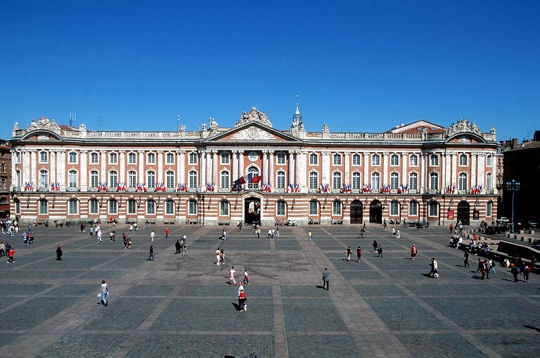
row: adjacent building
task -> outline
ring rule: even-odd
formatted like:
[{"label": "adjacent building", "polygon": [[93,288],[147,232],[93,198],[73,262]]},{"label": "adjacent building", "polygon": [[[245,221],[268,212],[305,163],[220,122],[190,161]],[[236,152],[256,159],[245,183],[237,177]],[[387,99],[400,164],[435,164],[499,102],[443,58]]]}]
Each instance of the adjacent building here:
[{"label": "adjacent building", "polygon": [[10,142],[12,158],[12,187],[11,214],[23,220],[80,222],[98,219],[124,222],[145,221],[172,224],[194,223],[201,225],[236,224],[240,222],[272,225],[279,223],[317,224],[334,223],[352,224],[392,222],[426,222],[439,225],[460,222],[473,225],[496,218],[498,198],[497,180],[498,146],[495,129],[483,133],[474,123],[464,119],[445,127],[422,120],[381,133],[357,132],[333,132],[326,123],[319,132],[306,132],[298,106],[288,129],[275,129],[267,115],[253,106],[230,127],[222,127],[212,118],[197,131],[187,131],[183,125],[176,131],[97,131],[89,129],[83,124],[78,127],[64,126],[45,118],[34,121],[24,129],[15,124]]},{"label": "adjacent building", "polygon": [[10,200],[11,178],[11,170],[12,166],[11,159],[11,149],[8,141],[4,140],[0,140],[0,218],[8,218],[10,214]]}]

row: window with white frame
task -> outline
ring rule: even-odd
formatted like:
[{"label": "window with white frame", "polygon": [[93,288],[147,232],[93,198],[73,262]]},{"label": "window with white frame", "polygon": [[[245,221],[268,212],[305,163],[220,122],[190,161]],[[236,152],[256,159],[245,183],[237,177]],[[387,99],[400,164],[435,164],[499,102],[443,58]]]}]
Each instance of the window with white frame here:
[{"label": "window with white frame", "polygon": [[359,154],[355,153],[354,155],[353,153],[352,160],[352,165],[357,166],[361,165],[361,156]]},{"label": "window with white frame", "polygon": [[309,156],[309,164],[312,165],[318,165],[318,158],[317,154],[313,153],[312,152]]},{"label": "window with white frame", "polygon": [[338,166],[342,165],[341,164],[342,160],[341,154],[339,154],[337,153],[333,155],[333,165]]},{"label": "window with white frame", "polygon": [[337,200],[334,200],[332,204],[332,215],[338,216],[341,215],[341,211],[342,205],[341,201]]},{"label": "window with white frame", "polygon": [[48,213],[48,204],[47,200],[43,199],[40,199],[39,202],[39,214],[43,215]]},{"label": "window with white frame", "polygon": [[373,172],[371,175],[371,185],[372,189],[379,189],[380,187],[380,174],[376,172]]},{"label": "window with white frame", "polygon": [[438,173],[433,172],[431,173],[430,174],[430,190],[438,190],[439,177]]},{"label": "window with white frame", "polygon": [[486,160],[486,166],[491,167],[492,165],[492,157],[491,155],[487,155]]},{"label": "window with white frame", "polygon": [[72,188],[76,188],[78,185],[78,178],[77,171],[73,170],[70,170],[68,173],[68,187]]},{"label": "window with white frame", "polygon": [[418,155],[416,154],[411,154],[409,158],[409,166],[418,166]]},{"label": "window with white frame", "polygon": [[117,153],[113,153],[115,152],[109,154],[109,163],[112,164],[117,164],[118,162],[118,157]]},{"label": "window with white frame", "polygon": [[70,215],[74,215],[78,213],[78,201],[75,199],[70,199],[68,202],[68,212]]},{"label": "window with white frame", "polygon": [[371,163],[373,166],[377,166],[380,165],[380,155],[378,154],[372,154],[371,159]]},{"label": "window with white frame", "polygon": [[458,190],[461,191],[467,191],[468,189],[468,177],[466,173],[460,173],[458,179]]},{"label": "window with white frame", "polygon": [[71,164],[76,164],[77,162],[77,153],[75,152],[69,152],[68,158],[68,162]]},{"label": "window with white frame", "polygon": [[153,200],[148,200],[146,203],[146,212],[151,215],[155,214],[155,201]]},{"label": "window with white frame", "polygon": [[135,171],[131,170],[129,171],[128,172],[128,177],[127,175],[128,180],[127,187],[131,189],[132,189],[136,188],[137,182],[137,176]]},{"label": "window with white frame", "polygon": [[230,152],[221,152],[220,154],[221,164],[230,164]]},{"label": "window with white frame", "polygon": [[147,188],[154,188],[156,185],[156,173],[153,171],[148,171],[147,174]]},{"label": "window with white frame", "polygon": [[39,162],[42,163],[47,163],[48,161],[48,153],[44,151],[41,151],[39,154]]},{"label": "window with white frame", "polygon": [[223,201],[220,201],[220,215],[223,216],[228,216],[229,214],[229,202],[225,200],[221,200]]},{"label": "window with white frame", "polygon": [[493,201],[492,203],[491,201],[487,203],[486,210],[486,215],[487,217],[491,217],[492,216],[493,206]]},{"label": "window with white frame", "polygon": [[341,189],[342,185],[342,177],[340,172],[334,172],[332,175],[332,189],[337,190]]},{"label": "window with white frame", "polygon": [[170,171],[166,171],[165,176],[166,180],[165,185],[167,189],[171,189],[175,188],[175,177],[174,172],[169,170]]},{"label": "window with white frame", "polygon": [[430,166],[438,166],[439,164],[439,156],[436,154],[431,154],[430,157]]},{"label": "window with white frame", "polygon": [[313,171],[309,173],[309,189],[312,190],[316,190],[319,188],[318,177],[318,173]]},{"label": "window with white frame", "polygon": [[468,158],[466,154],[461,154],[459,157],[459,166],[467,166],[468,164]]},{"label": "window with white frame", "polygon": [[488,172],[486,175],[486,190],[492,190],[492,176],[491,172]]},{"label": "window with white frame", "polygon": [[46,170],[42,169],[39,173],[39,182],[38,187],[42,189],[44,189],[48,188],[49,182],[48,172]]},{"label": "window with white frame", "polygon": [[155,153],[147,153],[147,164],[155,164],[156,162],[156,158]]},{"label": "window with white frame", "polygon": [[393,166],[399,166],[399,156],[396,154],[392,154],[390,157],[390,165]]},{"label": "window with white frame", "polygon": [[429,206],[429,216],[432,217],[438,216],[438,203],[434,201],[432,201],[431,203],[430,201],[428,208]]},{"label": "window with white frame", "polygon": [[396,172],[392,172],[390,176],[390,188],[396,190],[399,188],[399,174]]},{"label": "window with white frame", "polygon": [[99,208],[99,204],[98,200],[93,198],[94,199],[90,199],[89,204],[89,210],[90,214],[98,214]]},{"label": "window with white frame", "polygon": [[118,184],[118,172],[113,170],[109,172],[109,184],[110,188],[115,189]]},{"label": "window with white frame", "polygon": [[171,199],[167,199],[165,202],[165,213],[166,215],[170,215],[174,214],[174,201]]},{"label": "window with white frame", "polygon": [[188,214],[191,215],[197,215],[197,202],[194,200],[189,200],[188,203]]},{"label": "window with white frame", "polygon": [[276,203],[276,214],[279,216],[284,216],[286,212],[286,205],[284,201],[282,200],[278,200]]},{"label": "window with white frame", "polygon": [[90,187],[93,188],[97,188],[99,184],[99,178],[98,171],[94,170],[93,170],[91,171],[90,172]]},{"label": "window with white frame", "polygon": [[418,202],[416,201],[411,201],[409,205],[409,215],[412,216],[417,216],[418,214]]},{"label": "window with white frame", "polygon": [[395,216],[399,215],[399,202],[396,200],[392,200],[390,204],[390,215]]},{"label": "window with white frame", "polygon": [[14,155],[14,161],[16,164],[20,164],[21,160],[20,152],[15,152]]},{"label": "window with white frame", "polygon": [[99,157],[98,153],[92,152],[90,155],[90,163],[93,164],[98,164],[99,162]]},{"label": "window with white frame", "polygon": [[225,170],[220,173],[220,187],[224,189],[229,189],[230,187],[230,173],[227,171]]},{"label": "window with white frame", "polygon": [[175,156],[174,153],[172,153],[168,152],[167,154],[166,152],[166,164],[172,165],[173,163],[174,165],[174,160]]},{"label": "window with white frame", "polygon": [[136,153],[134,153],[130,152],[128,155],[128,164],[136,164],[137,160],[137,156]]},{"label": "window with white frame", "polygon": [[188,188],[191,189],[196,189],[197,187],[197,173],[195,170],[191,170],[188,174]]},{"label": "window with white frame", "polygon": [[[251,174],[253,178],[259,176],[259,169],[255,166],[253,165],[247,168],[249,169],[247,170],[248,174]],[[259,181],[255,182],[248,182],[247,184],[247,188],[249,189],[253,189],[255,190],[259,188]]]},{"label": "window with white frame", "polygon": [[361,186],[361,174],[358,172],[353,172],[352,177],[352,183],[351,185],[353,190],[359,190]]},{"label": "window with white frame", "polygon": [[411,172],[409,175],[409,189],[412,190],[418,190],[418,174],[414,172]]},{"label": "window with white frame", "polygon": [[277,155],[277,164],[280,165],[284,165],[286,162],[286,153],[284,152],[278,152]]},{"label": "window with white frame", "polygon": [[193,152],[191,152],[188,157],[189,163],[190,164],[192,165],[197,164],[198,160],[198,156],[197,153]]},{"label": "window with white frame", "polygon": [[109,214],[117,214],[118,203],[116,199],[110,199],[108,203],[108,210]]},{"label": "window with white frame", "polygon": [[128,214],[136,214],[137,210],[137,203],[135,199],[129,199],[127,203],[127,206]]},{"label": "window with white frame", "polygon": [[276,177],[276,188],[279,189],[285,189],[286,185],[285,176],[285,172],[280,170],[280,171],[277,172]]},{"label": "window with white frame", "polygon": [[317,200],[311,200],[309,204],[309,215],[315,216],[318,215],[318,204]]}]

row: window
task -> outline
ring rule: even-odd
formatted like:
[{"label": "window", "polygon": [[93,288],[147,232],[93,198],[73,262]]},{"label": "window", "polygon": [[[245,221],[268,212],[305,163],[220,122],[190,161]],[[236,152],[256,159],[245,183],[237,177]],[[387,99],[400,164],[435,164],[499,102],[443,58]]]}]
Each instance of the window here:
[{"label": "window", "polygon": [[155,201],[152,200],[148,200],[146,203],[147,214],[153,215],[154,213],[155,215]]},{"label": "window", "polygon": [[221,164],[230,164],[230,153],[228,152],[221,152],[220,155],[221,160]]},{"label": "window", "polygon": [[352,189],[355,190],[359,190],[361,185],[361,177],[360,173],[356,172],[354,172],[352,176]]},{"label": "window", "polygon": [[375,166],[381,165],[380,164],[380,155],[376,154],[372,154],[371,160],[371,164]]},{"label": "window", "polygon": [[282,165],[286,164],[286,153],[284,152],[278,152],[277,155],[277,163],[278,165]]},{"label": "window", "polygon": [[89,204],[89,210],[90,214],[98,214],[99,208],[99,203],[97,199],[90,199]]},{"label": "window", "polygon": [[44,151],[41,151],[39,155],[39,162],[42,163],[47,163],[48,161],[48,153]]},{"label": "window", "polygon": [[393,166],[398,166],[399,164],[399,156],[396,154],[392,154],[390,157],[390,165]]},{"label": "window", "polygon": [[147,174],[147,187],[150,188],[155,188],[156,184],[156,175],[154,171],[148,171]]},{"label": "window", "polygon": [[277,172],[276,189],[285,189],[286,185],[285,178],[285,172],[283,171],[279,171]]},{"label": "window", "polygon": [[129,199],[127,203],[127,208],[128,214],[136,214],[137,208],[137,204],[135,199]]},{"label": "window", "polygon": [[318,179],[318,173],[316,172],[310,172],[309,175],[309,189],[312,190],[316,190],[319,188]]},{"label": "window", "polygon": [[418,166],[418,155],[414,154],[411,154],[409,158],[409,165],[412,166]]},{"label": "window", "polygon": [[229,189],[230,187],[230,175],[228,171],[222,171],[220,174],[220,187],[224,189]]},{"label": "window", "polygon": [[413,216],[417,216],[418,214],[418,202],[416,201],[411,201],[409,205],[409,215]]},{"label": "window", "polygon": [[438,166],[439,164],[439,158],[437,154],[431,154],[430,157],[430,166]]},{"label": "window", "polygon": [[78,201],[75,199],[70,199],[68,202],[68,212],[70,215],[74,215],[78,213]]},{"label": "window", "polygon": [[492,190],[492,175],[491,173],[487,173],[486,176],[486,190]]},{"label": "window", "polygon": [[128,172],[128,180],[127,187],[131,189],[135,189],[136,187],[137,181],[136,176],[136,172],[132,170],[131,170],[129,171]]},{"label": "window", "polygon": [[68,174],[68,184],[69,188],[76,188],[78,183],[78,180],[77,171],[73,170],[70,170]]},{"label": "window", "polygon": [[395,216],[399,215],[399,202],[395,200],[393,200],[390,204],[390,215]]},{"label": "window", "polygon": [[399,174],[395,172],[392,172],[390,176],[390,188],[396,190],[399,188]]},{"label": "window", "polygon": [[167,189],[170,189],[175,188],[175,179],[174,172],[172,171],[166,171],[165,176],[166,180],[165,185]]},{"label": "window", "polygon": [[337,200],[334,200],[332,204],[332,215],[336,215],[337,216],[341,215],[341,201]]},{"label": "window", "polygon": [[312,165],[318,165],[318,158],[317,154],[313,153],[312,152],[309,156],[309,164]]},{"label": "window", "polygon": [[94,152],[90,154],[90,163],[93,164],[98,164],[99,162],[99,155],[96,153]]},{"label": "window", "polygon": [[285,202],[282,200],[278,200],[276,204],[276,214],[279,216],[284,216],[286,211],[285,209],[286,207]]},{"label": "window", "polygon": [[459,157],[459,166],[465,166],[469,165],[466,163],[468,163],[468,159],[467,155],[463,154],[462,153]]},{"label": "window", "polygon": [[109,210],[109,214],[117,214],[117,209],[118,203],[116,199],[110,199],[108,203]]},{"label": "window", "polygon": [[174,153],[167,153],[166,156],[166,164],[174,164]]},{"label": "window", "polygon": [[48,172],[45,170],[40,170],[39,175],[39,183],[38,187],[44,189],[48,188],[48,183],[49,181],[48,176]]},{"label": "window", "polygon": [[361,156],[358,154],[353,154],[352,159],[352,165],[357,165],[355,166],[361,165]]},{"label": "window", "polygon": [[48,213],[48,202],[46,200],[42,199],[40,200],[39,201],[39,214],[43,215]]},{"label": "window", "polygon": [[418,174],[413,172],[409,174],[409,189],[412,190],[417,190],[418,188]]},{"label": "window", "polygon": [[188,214],[191,215],[196,215],[197,213],[197,202],[194,200],[189,200],[188,205]]},{"label": "window", "polygon": [[222,200],[220,203],[220,215],[223,216],[228,216],[229,214],[229,205],[228,201]]},{"label": "window", "polygon": [[341,174],[340,172],[334,172],[332,176],[332,189],[338,190],[341,189],[342,185],[342,181]]},{"label": "window", "polygon": [[486,166],[492,166],[492,157],[491,155],[487,155],[486,160]]},{"label": "window", "polygon": [[111,189],[117,188],[116,187],[118,183],[118,173],[115,171],[110,171],[109,174],[109,185]]},{"label": "window", "polygon": [[19,152],[15,152],[14,155],[14,159],[15,163],[19,164],[21,162],[20,158],[20,154]]},{"label": "window", "polygon": [[342,161],[342,159],[341,155],[336,153],[336,154],[333,155],[333,165],[340,166]]},{"label": "window", "polygon": [[193,170],[191,170],[188,174],[188,188],[191,189],[196,189],[197,187],[197,172]]},{"label": "window", "polygon": [[197,164],[197,154],[198,153],[193,152],[189,153],[189,157],[188,158],[189,164]]},{"label": "window", "polygon": [[147,153],[147,164],[155,164],[156,160],[156,157],[154,153]]},{"label": "window", "polygon": [[77,162],[77,153],[75,152],[70,152],[69,155],[68,162],[71,164],[76,164]]},{"label": "window", "polygon": [[118,162],[118,157],[117,153],[110,153],[109,156],[109,163],[112,164],[117,164]]},{"label": "window", "polygon": [[467,173],[461,173],[459,174],[458,183],[458,190],[461,191],[466,191],[468,187]]},{"label": "window", "polygon": [[315,200],[311,200],[309,204],[309,214],[314,216],[318,215],[318,202]]},{"label": "window", "polygon": [[429,203],[429,216],[438,216],[438,203],[434,201]]},{"label": "window", "polygon": [[486,217],[490,217],[492,216],[493,206],[493,201],[492,203],[491,201],[487,203],[486,210]]},{"label": "window", "polygon": [[167,199],[165,202],[165,214],[170,215],[174,214],[174,201],[170,199]]},{"label": "window", "polygon": [[134,153],[129,153],[128,156],[128,164],[136,164],[137,160],[136,161],[137,155]]},{"label": "window", "polygon": [[438,173],[433,172],[433,173],[430,174],[430,190],[438,190],[438,182],[439,178]]},{"label": "window", "polygon": [[379,189],[380,187],[380,177],[379,173],[375,172],[371,174],[371,185],[372,189]]},{"label": "window", "polygon": [[90,172],[90,187],[93,188],[97,188],[99,183],[98,178],[98,172],[99,171],[93,170],[91,171]]}]

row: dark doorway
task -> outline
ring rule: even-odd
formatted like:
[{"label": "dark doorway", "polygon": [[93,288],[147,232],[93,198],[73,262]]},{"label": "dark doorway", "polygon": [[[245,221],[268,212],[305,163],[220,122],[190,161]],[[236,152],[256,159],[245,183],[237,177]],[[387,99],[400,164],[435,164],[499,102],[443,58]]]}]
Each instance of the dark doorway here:
[{"label": "dark doorway", "polygon": [[254,198],[250,197],[245,199],[244,218],[244,222],[247,224],[259,224],[260,222],[260,211],[261,207],[259,198]]},{"label": "dark doorway", "polygon": [[457,210],[457,218],[458,222],[460,222],[464,225],[470,225],[470,205],[467,201],[462,201],[458,203]]},{"label": "dark doorway", "polygon": [[362,224],[363,220],[363,205],[360,200],[355,200],[351,202],[350,209],[350,223],[353,224]]},{"label": "dark doorway", "polygon": [[378,200],[373,200],[370,204],[370,223],[377,223],[382,224],[382,203]]}]

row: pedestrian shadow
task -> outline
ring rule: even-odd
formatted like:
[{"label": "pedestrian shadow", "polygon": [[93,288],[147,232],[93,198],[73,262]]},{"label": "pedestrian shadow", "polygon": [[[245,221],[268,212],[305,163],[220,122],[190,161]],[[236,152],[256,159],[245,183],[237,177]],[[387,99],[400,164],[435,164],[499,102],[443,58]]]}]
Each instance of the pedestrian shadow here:
[{"label": "pedestrian shadow", "polygon": [[316,285],[316,288],[325,289],[322,285]]},{"label": "pedestrian shadow", "polygon": [[232,304],[235,308],[237,311],[241,311],[241,309],[238,303],[234,303],[234,301]]}]

